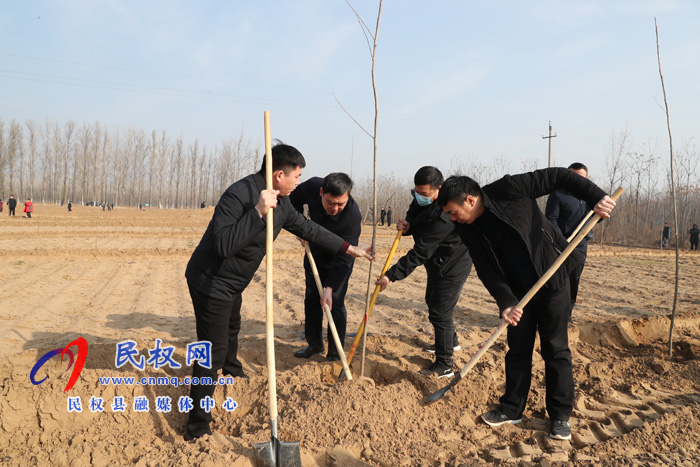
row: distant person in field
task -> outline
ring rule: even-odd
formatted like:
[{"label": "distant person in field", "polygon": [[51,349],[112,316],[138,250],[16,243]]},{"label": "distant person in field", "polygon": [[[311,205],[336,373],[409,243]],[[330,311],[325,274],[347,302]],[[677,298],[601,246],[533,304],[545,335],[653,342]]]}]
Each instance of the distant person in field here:
[{"label": "distant person in field", "polygon": [[200,207],[202,209],[204,209],[206,207],[206,203],[203,201],[202,200]]},{"label": "distant person in field", "polygon": [[[547,200],[545,215],[556,230],[568,239],[576,229],[589,212],[586,202],[576,197],[564,189],[557,189],[550,194]],[[580,280],[585,264],[587,253],[587,242],[592,236],[591,232],[577,245],[576,249],[582,256],[582,261],[572,272],[569,278],[570,284],[570,302],[569,321],[572,321],[572,312],[576,302]],[[570,165],[569,169],[583,177],[588,179],[588,169],[584,164],[577,162]]]},{"label": "distant person in field", "polygon": [[72,201],[69,200],[68,204],[67,205],[68,212],[72,212]]},{"label": "distant person in field", "polygon": [[[289,196],[299,183],[305,159],[296,148],[283,144],[278,144],[272,148],[272,190],[266,189],[264,160],[260,171],[235,182],[224,192],[215,208],[213,216],[199,244],[194,251],[188,263],[185,274],[194,309],[198,341],[211,341],[211,368],[206,368],[197,362],[193,366],[193,376],[198,378],[209,377],[216,381],[219,369],[223,369],[223,374],[235,377],[245,377],[241,362],[237,359],[238,337],[241,325],[242,294],[252,279],[266,251],[266,212],[273,207],[275,238],[283,229],[332,252],[371,259],[371,245],[354,246],[300,214],[291,204]],[[213,396],[216,385],[191,385],[190,392],[194,407],[189,413],[184,439],[191,440],[211,433],[210,424],[213,415],[200,406],[202,398]],[[262,302],[258,307],[265,308]]]},{"label": "distant person in field", "polygon": [[0,213],[2,213],[4,208],[4,204],[1,198],[0,199]]},{"label": "distant person in field", "polygon": [[[337,330],[340,342],[344,343],[346,331],[347,313],[344,301],[354,264],[354,257],[328,250],[311,241],[309,244],[323,288],[323,296],[319,299],[319,293],[308,258],[305,255],[304,264],[306,286],[304,303],[305,313],[305,338],[308,345],[293,354],[299,358],[307,358],[323,352],[324,348],[322,329],[324,313],[322,308],[324,304],[328,304]],[[290,194],[289,199],[293,207],[300,213],[304,213],[304,205],[308,206],[308,214],[310,219],[340,237],[349,244],[357,244],[360,238],[362,218],[360,209],[351,195],[353,183],[346,173],[330,173],[325,178],[315,177],[302,183]],[[327,361],[340,361],[339,351],[328,327],[328,350],[326,356]]]},{"label": "distant person in field", "polygon": [[27,198],[24,203],[24,211],[26,214],[27,218],[31,218],[31,217],[33,210],[33,204],[30,198]]},{"label": "distant person in field", "polygon": [[458,232],[468,248],[479,278],[496,301],[502,319],[509,324],[507,331],[508,350],[505,357],[505,392],[500,398],[500,407],[483,414],[481,418],[490,426],[519,423],[526,406],[532,378],[532,358],[536,335],[540,335],[541,353],[545,365],[546,407],[551,423],[549,437],[565,441],[571,438],[569,419],[574,407],[574,384],[572,363],[568,340],[569,276],[581,260],[581,254],[574,250],[564,263],[522,310],[515,307],[556,260],[569,243],[546,218],[537,205],[536,199],[561,188],[584,200],[598,214],[607,219],[616,203],[593,183],[570,170],[562,168],[550,168],[512,176],[508,175],[483,187],[469,177],[451,177],[444,182],[437,200],[454,221],[459,223]]},{"label": "distant person in field", "polygon": [[453,376],[453,352],[461,349],[453,320],[453,312],[458,301],[464,284],[471,270],[472,263],[467,248],[457,233],[457,226],[436,202],[439,192],[444,180],[442,173],[435,167],[426,166],[419,169],[414,176],[413,200],[410,205],[405,219],[399,219],[395,227],[405,235],[413,235],[414,246],[375,282],[383,292],[390,283],[405,279],[418,267],[423,265],[427,273],[425,301],[428,307],[428,318],[434,329],[434,342],[424,350],[435,355],[435,361],[419,373],[426,375],[436,374],[439,378]]},{"label": "distant person in field", "polygon": [[662,246],[664,247],[668,247],[670,238],[671,236],[671,230],[669,224],[665,222],[664,225],[662,233]]},{"label": "distant person in field", "polygon": [[697,224],[693,224],[692,227],[689,232],[690,236],[690,250],[698,250],[698,246],[700,238],[700,229],[699,229]]},{"label": "distant person in field", "polygon": [[9,212],[8,215],[11,216],[15,216],[15,211],[17,203],[17,201],[12,194],[10,196],[7,203]]},{"label": "distant person in field", "polygon": [[386,213],[386,211],[383,207],[380,212],[381,225],[383,226],[385,221]]},{"label": "distant person in field", "polygon": [[389,226],[390,228],[392,221],[392,208],[390,207],[389,206],[387,212],[386,210],[387,222],[387,226]]}]

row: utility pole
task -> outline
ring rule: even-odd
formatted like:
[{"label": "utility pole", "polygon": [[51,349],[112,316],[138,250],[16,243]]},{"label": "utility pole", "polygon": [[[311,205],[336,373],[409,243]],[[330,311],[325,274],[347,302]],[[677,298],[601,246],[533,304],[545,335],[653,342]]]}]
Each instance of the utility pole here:
[{"label": "utility pole", "polygon": [[542,139],[548,139],[549,141],[548,158],[548,167],[552,168],[552,155],[551,151],[552,145],[552,138],[557,137],[557,135],[556,134],[552,135],[552,128],[551,121],[549,121],[549,136],[542,136]]}]

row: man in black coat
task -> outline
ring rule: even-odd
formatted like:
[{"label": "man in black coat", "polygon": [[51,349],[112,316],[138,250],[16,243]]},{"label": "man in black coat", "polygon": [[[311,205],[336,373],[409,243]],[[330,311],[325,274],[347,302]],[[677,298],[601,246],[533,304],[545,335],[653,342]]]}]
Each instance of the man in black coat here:
[{"label": "man in black coat", "polygon": [[664,225],[662,233],[662,246],[664,247],[668,247],[670,238],[671,236],[671,229],[668,223],[665,222]]},{"label": "man in black coat", "polygon": [[383,290],[392,282],[404,279],[419,266],[424,265],[427,273],[425,300],[428,307],[428,317],[434,329],[435,337],[434,344],[424,350],[435,354],[435,362],[421,371],[422,375],[437,374],[439,378],[453,376],[453,351],[461,349],[453,321],[453,312],[461,293],[462,288],[471,270],[471,260],[467,249],[457,233],[457,226],[435,201],[444,180],[441,172],[436,167],[426,166],[418,170],[414,177],[414,200],[409,207],[405,220],[401,219],[397,222],[397,230],[403,231],[403,235],[413,235],[414,246],[389,269],[386,274],[378,279],[376,283]]},{"label": "man in black coat", "polygon": [[[320,300],[317,286],[308,258],[303,259],[306,279],[305,305],[305,336],[308,346],[294,353],[296,357],[307,358],[324,350],[322,330],[323,316],[323,305],[328,304],[339,336],[340,342],[344,343],[347,319],[347,312],[344,301],[354,263],[353,257],[328,250],[310,241],[310,248],[316,264],[321,282],[324,288],[323,296]],[[324,178],[314,177],[299,185],[289,197],[292,206],[303,215],[304,205],[308,205],[308,213],[311,220],[339,236],[350,244],[358,244],[361,229],[362,217],[357,204],[350,194],[353,184],[352,180],[345,173],[331,173]],[[327,361],[338,361],[340,357],[329,327]]]},{"label": "man in black coat", "polygon": [[693,224],[692,227],[689,232],[690,236],[690,250],[693,250],[697,251],[698,249],[698,245],[700,241],[700,229],[699,229],[697,224]]},{"label": "man in black coat", "polygon": [[7,202],[7,203],[9,210],[9,216],[15,216],[15,211],[17,203],[17,201],[12,194],[9,198]]},{"label": "man in black coat", "polygon": [[[557,189],[550,194],[547,200],[545,215],[557,231],[568,239],[589,212],[586,202],[576,197],[566,190]],[[582,260],[569,276],[570,286],[570,302],[569,321],[571,322],[572,313],[577,298],[580,280],[585,264],[587,253],[587,243],[593,233],[589,233],[577,246],[576,250],[582,255]],[[576,162],[570,165],[568,169],[588,179],[588,169],[584,164]]]},{"label": "man in black coat", "polygon": [[215,209],[213,217],[189,262],[185,273],[195,313],[198,340],[211,342],[211,368],[206,368],[198,362],[193,363],[193,378],[211,378],[214,384],[191,384],[190,395],[194,407],[189,413],[185,435],[187,441],[210,433],[211,413],[199,401],[213,395],[219,368],[225,375],[245,377],[241,363],[237,358],[238,338],[241,322],[242,293],[252,279],[266,251],[266,212],[273,207],[275,239],[283,228],[300,237],[314,242],[332,251],[370,259],[370,246],[356,247],[302,216],[290,203],[288,196],[298,184],[305,161],[301,153],[292,146],[279,144],[272,148],[272,190],[266,189],[264,161],[260,172],[248,176],[231,185],[221,197]]},{"label": "man in black coat", "polygon": [[452,177],[444,183],[437,201],[455,222],[460,223],[459,234],[469,250],[479,277],[497,303],[502,317],[509,325],[507,335],[509,349],[505,357],[506,373],[505,393],[501,396],[499,408],[483,414],[482,419],[491,426],[520,423],[526,404],[531,382],[532,356],[536,333],[540,334],[541,354],[545,363],[546,407],[551,421],[550,436],[555,439],[571,439],[571,429],[568,421],[574,405],[574,383],[567,329],[569,302],[568,276],[581,260],[581,255],[574,250],[566,261],[522,310],[514,307],[555,261],[568,244],[567,240],[556,230],[539,209],[535,199],[559,189],[565,189],[586,202],[597,213],[606,219],[616,203],[593,183],[570,170],[562,168],[551,168],[503,178],[482,188],[470,177]]}]

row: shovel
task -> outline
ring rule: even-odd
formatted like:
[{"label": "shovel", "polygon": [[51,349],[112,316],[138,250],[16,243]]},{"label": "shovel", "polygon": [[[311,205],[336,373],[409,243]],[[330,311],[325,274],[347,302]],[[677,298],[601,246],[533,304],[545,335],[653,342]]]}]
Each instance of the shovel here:
[{"label": "shovel", "polygon": [[[348,380],[352,380],[352,376],[349,369],[347,360],[332,316],[331,310],[327,304],[324,304],[323,308],[326,315],[331,332],[333,338],[343,367]],[[315,261],[312,255],[308,242],[305,242],[305,249],[315,280],[320,295],[323,296],[323,288]]]},{"label": "shovel", "polygon": [[[374,290],[370,302],[368,310],[364,315],[349,352],[347,358],[348,365],[351,363],[358,345],[362,337],[364,329],[372,311],[379,294],[381,286],[377,285]],[[380,275],[380,277],[385,274],[391,265],[392,259],[398,247],[403,231],[399,230],[397,233],[384,266]],[[346,377],[345,370],[338,376],[341,380]]]},{"label": "shovel", "polygon": [[[587,221],[589,215],[582,221],[587,223],[581,228],[579,225],[580,231],[550,267],[525,295],[518,303],[515,307],[519,309],[523,309],[540,289],[554,274],[581,241],[597,223],[602,218],[596,214],[593,218]],[[444,387],[426,397],[424,401],[426,405],[434,402],[442,398],[453,388],[458,384],[484,354],[500,336],[509,324],[504,321],[492,334],[475,355],[471,359],[448,384]],[[624,188],[620,187],[610,196],[615,202],[624,191]]]},{"label": "shovel", "polygon": [[[271,436],[270,442],[256,443],[253,450],[257,467],[302,467],[299,442],[283,442],[278,439],[278,416],[276,392],[276,384],[273,317],[273,266],[272,259],[274,234],[273,233],[273,209],[269,208],[266,214],[266,341],[268,376],[268,384]],[[270,119],[269,111],[264,111],[266,158],[266,189],[272,189],[272,165]]]}]

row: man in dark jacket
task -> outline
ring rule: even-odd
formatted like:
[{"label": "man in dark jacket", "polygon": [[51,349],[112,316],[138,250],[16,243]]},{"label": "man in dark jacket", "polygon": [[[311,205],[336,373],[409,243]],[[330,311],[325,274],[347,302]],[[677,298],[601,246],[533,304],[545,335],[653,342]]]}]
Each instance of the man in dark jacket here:
[{"label": "man in dark jacket", "polygon": [[662,246],[664,247],[668,247],[670,238],[671,236],[671,230],[669,224],[665,222],[664,225],[662,233]]},{"label": "man in dark jacket", "polygon": [[530,389],[532,357],[536,333],[540,334],[541,354],[545,363],[546,407],[551,421],[550,436],[555,439],[571,439],[571,429],[568,421],[574,405],[574,383],[567,329],[569,298],[568,276],[581,260],[581,255],[574,250],[564,263],[522,310],[514,307],[555,261],[569,243],[546,218],[537,206],[536,199],[558,189],[566,189],[592,207],[596,213],[607,219],[615,205],[614,201],[590,181],[565,168],[551,168],[503,178],[482,188],[470,177],[452,177],[444,183],[437,201],[455,222],[460,223],[459,233],[469,250],[479,277],[496,301],[503,319],[509,324],[507,338],[509,349],[505,357],[506,373],[505,394],[501,396],[499,408],[483,414],[482,419],[491,426],[520,423]]},{"label": "man in dark jacket", "polygon": [[692,227],[689,232],[690,236],[690,250],[698,250],[698,245],[700,241],[700,229],[699,229],[697,224],[693,224]]},{"label": "man in dark jacket", "polygon": [[390,207],[389,206],[387,212],[386,210],[387,226],[389,227],[391,226],[392,220],[392,208]]},{"label": "man in dark jacket", "polygon": [[[185,273],[195,313],[198,340],[211,342],[211,368],[206,368],[196,361],[193,366],[193,376],[200,379],[210,377],[215,383],[219,368],[226,375],[245,377],[241,363],[237,358],[238,338],[241,322],[242,293],[250,282],[266,252],[266,212],[273,207],[275,239],[283,228],[300,237],[314,242],[332,251],[370,259],[369,247],[356,247],[302,216],[290,203],[288,196],[298,184],[305,161],[301,153],[292,146],[279,144],[272,148],[272,190],[266,189],[264,161],[260,172],[248,176],[231,185],[221,197],[215,209],[213,217],[189,262]],[[194,408],[190,411],[184,437],[187,441],[211,433],[209,425],[212,418],[202,399],[213,396],[215,385],[193,384],[189,390]]]},{"label": "man in dark jacket", "polygon": [[8,207],[9,211],[9,216],[15,216],[15,211],[17,203],[17,201],[12,194],[10,196],[7,202]]},{"label": "man in dark jacket", "polygon": [[[328,304],[339,336],[340,342],[344,343],[346,330],[347,314],[344,301],[354,263],[353,257],[328,250],[311,241],[310,246],[324,290],[320,302],[318,290],[308,258],[303,259],[306,279],[305,305],[305,336],[308,346],[294,353],[295,357],[306,358],[323,351],[322,323],[324,314],[322,308],[324,304]],[[361,229],[362,217],[358,206],[350,194],[353,184],[352,180],[344,173],[331,173],[324,178],[314,177],[299,185],[289,197],[293,207],[303,214],[304,205],[308,205],[308,213],[311,220],[337,235],[350,244],[358,244]],[[327,361],[338,361],[340,357],[329,327]]]},{"label": "man in dark jacket", "polygon": [[[588,213],[589,209],[584,201],[574,196],[566,190],[558,189],[549,194],[546,206],[545,215],[557,231],[568,239]],[[576,302],[580,280],[585,264],[587,253],[587,243],[592,234],[590,233],[577,245],[576,249],[582,256],[582,260],[569,276],[570,286],[570,302],[569,321],[571,322],[572,312]],[[588,169],[583,163],[572,163],[568,168],[583,177],[588,178]]]},{"label": "man in dark jacket", "polygon": [[425,300],[428,307],[428,318],[434,328],[435,336],[434,344],[425,350],[435,354],[435,362],[420,372],[427,375],[435,373],[440,377],[448,377],[453,375],[453,351],[461,349],[459,343],[453,320],[453,312],[461,293],[462,288],[471,270],[471,261],[466,247],[459,237],[456,225],[435,201],[443,181],[443,174],[436,167],[426,166],[418,170],[414,177],[414,200],[409,207],[405,220],[401,219],[397,222],[397,230],[403,231],[403,235],[413,235],[414,247],[381,277],[375,282],[384,290],[390,283],[406,278],[416,267],[424,265],[427,273]]}]

